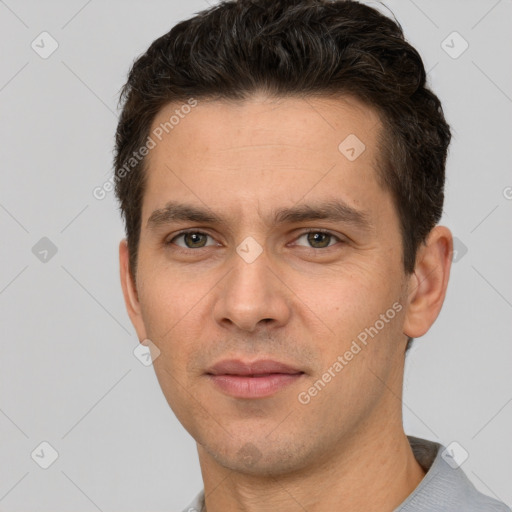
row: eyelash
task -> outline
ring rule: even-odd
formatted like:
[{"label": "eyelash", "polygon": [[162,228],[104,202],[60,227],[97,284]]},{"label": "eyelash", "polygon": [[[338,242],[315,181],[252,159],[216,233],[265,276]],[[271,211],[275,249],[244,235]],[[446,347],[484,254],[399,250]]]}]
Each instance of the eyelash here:
[{"label": "eyelash", "polygon": [[[164,242],[164,245],[167,246],[174,245],[173,242],[178,238],[184,235],[192,233],[201,235],[205,235],[213,238],[208,233],[194,229],[190,229],[179,232],[175,235],[169,240]],[[340,243],[344,243],[344,240],[341,239],[333,233],[327,230],[321,229],[316,229],[312,228],[304,231],[298,235],[296,239],[299,239],[305,235],[312,233],[319,233],[323,234],[328,235],[335,239]],[[200,247],[196,249],[192,248],[184,248],[177,245],[175,251],[182,252],[196,251],[199,249],[204,249],[208,247]],[[323,248],[308,247],[315,251],[325,250],[333,246],[329,245]]]}]

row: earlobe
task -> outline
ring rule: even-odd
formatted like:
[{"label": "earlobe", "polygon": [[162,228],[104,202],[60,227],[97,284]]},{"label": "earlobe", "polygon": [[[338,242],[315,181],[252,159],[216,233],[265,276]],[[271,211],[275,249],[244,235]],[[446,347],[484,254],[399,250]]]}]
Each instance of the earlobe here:
[{"label": "earlobe", "polygon": [[404,324],[404,334],[410,337],[415,338],[422,336],[427,332],[438,316],[443,304],[447,288],[451,266],[453,247],[453,238],[449,229],[443,226],[436,226],[430,233],[425,243],[418,250],[415,269],[409,280],[407,308]]}]

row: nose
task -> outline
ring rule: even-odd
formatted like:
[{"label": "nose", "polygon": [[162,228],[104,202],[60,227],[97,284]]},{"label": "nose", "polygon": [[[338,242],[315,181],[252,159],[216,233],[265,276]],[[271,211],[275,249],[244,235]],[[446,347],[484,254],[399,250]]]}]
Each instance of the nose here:
[{"label": "nose", "polygon": [[234,327],[248,332],[252,332],[261,327],[281,327],[287,323],[291,315],[291,293],[283,282],[278,269],[272,267],[272,263],[264,251],[254,261],[246,260],[237,253],[232,256],[232,269],[223,281],[214,310],[215,320],[224,327]]}]

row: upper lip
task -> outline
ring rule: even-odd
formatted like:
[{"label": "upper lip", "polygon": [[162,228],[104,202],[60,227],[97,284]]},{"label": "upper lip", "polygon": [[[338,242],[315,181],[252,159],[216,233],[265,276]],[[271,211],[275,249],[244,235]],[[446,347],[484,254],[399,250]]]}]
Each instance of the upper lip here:
[{"label": "upper lip", "polygon": [[216,375],[255,375],[279,373],[286,374],[291,374],[304,373],[303,371],[278,361],[266,359],[258,360],[251,362],[247,362],[237,359],[231,359],[229,360],[223,360],[209,368],[206,373]]}]

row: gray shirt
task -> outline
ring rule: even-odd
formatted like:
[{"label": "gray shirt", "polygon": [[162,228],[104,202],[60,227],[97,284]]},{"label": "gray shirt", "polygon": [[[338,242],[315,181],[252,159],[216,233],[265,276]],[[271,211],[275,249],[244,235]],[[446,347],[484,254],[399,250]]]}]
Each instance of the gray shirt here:
[{"label": "gray shirt", "polygon": [[[442,455],[445,448],[438,443],[414,437],[407,436],[416,459],[426,473],[423,479],[416,488],[394,512],[511,512],[511,509],[502,503],[479,492],[469,480],[460,467],[452,468],[457,464],[449,464]],[[204,504],[204,488],[184,511],[182,512],[203,512]]]}]

